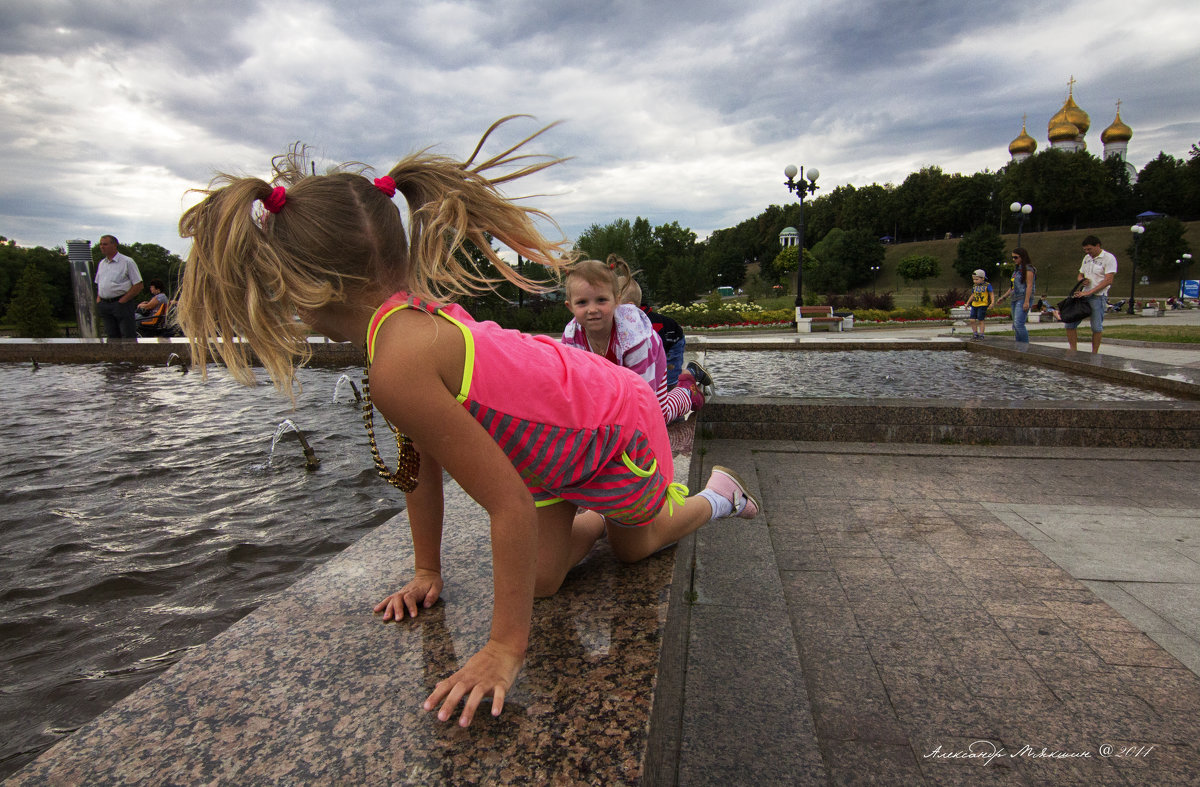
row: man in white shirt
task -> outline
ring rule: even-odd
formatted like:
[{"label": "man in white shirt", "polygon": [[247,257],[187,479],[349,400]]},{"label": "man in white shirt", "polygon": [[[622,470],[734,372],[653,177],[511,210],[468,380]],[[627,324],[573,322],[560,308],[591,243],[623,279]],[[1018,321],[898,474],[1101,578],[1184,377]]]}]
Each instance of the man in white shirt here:
[{"label": "man in white shirt", "polygon": [[98,263],[95,281],[97,288],[97,309],[108,339],[136,339],[137,335],[134,314],[136,307],[134,299],[143,289],[142,279],[136,264],[131,258],[119,252],[119,244],[114,235],[103,235],[99,242],[102,257]]},{"label": "man in white shirt", "polygon": [[[1103,319],[1107,306],[1107,294],[1117,272],[1117,261],[1115,256],[1103,249],[1099,237],[1090,234],[1081,243],[1085,252],[1076,281],[1086,280],[1086,284],[1074,293],[1074,297],[1086,297],[1091,305],[1092,353],[1098,353],[1101,343]],[[1076,350],[1078,321],[1064,324],[1069,346],[1072,351]]]}]

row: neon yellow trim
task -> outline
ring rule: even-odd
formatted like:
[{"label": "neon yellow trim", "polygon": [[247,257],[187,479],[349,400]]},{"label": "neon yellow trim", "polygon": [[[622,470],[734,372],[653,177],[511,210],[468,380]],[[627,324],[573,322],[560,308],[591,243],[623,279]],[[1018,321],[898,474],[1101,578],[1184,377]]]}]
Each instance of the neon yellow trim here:
[{"label": "neon yellow trim", "polygon": [[475,350],[472,333],[463,323],[451,316],[439,311],[439,315],[459,327],[464,337],[465,349],[464,367],[460,391],[456,398],[459,403],[464,402],[468,397],[473,376]]},{"label": "neon yellow trim", "polygon": [[649,468],[645,470],[638,467],[628,455],[625,451],[621,456],[622,461],[628,470],[639,477],[644,478],[651,476],[655,472],[657,465],[657,459],[653,460]]},{"label": "neon yellow trim", "polygon": [[564,499],[560,497],[539,501],[535,501],[535,508],[540,508],[545,507],[559,503],[564,501]]},{"label": "neon yellow trim", "polygon": [[[460,390],[455,399],[460,403],[464,402],[468,397],[473,376],[475,349],[472,335],[469,329],[460,321],[438,310],[437,315],[447,320],[458,327],[464,336],[465,348],[464,368]],[[375,351],[375,342],[379,329],[384,321],[393,314],[403,309],[413,308],[411,304],[405,303],[393,307],[382,314],[377,310],[371,321],[366,349],[368,361],[372,363]]]},{"label": "neon yellow trim", "polygon": [[367,351],[368,362],[373,362],[375,347],[375,341],[379,329],[382,325],[383,321],[396,312],[411,307],[407,304],[402,304],[393,307],[381,315],[379,310],[377,310],[371,321],[368,334]]},{"label": "neon yellow trim", "polygon": [[679,483],[672,483],[668,485],[667,496],[668,513],[671,517],[674,513],[674,506],[677,504],[681,506],[684,504],[689,491],[686,485]]}]

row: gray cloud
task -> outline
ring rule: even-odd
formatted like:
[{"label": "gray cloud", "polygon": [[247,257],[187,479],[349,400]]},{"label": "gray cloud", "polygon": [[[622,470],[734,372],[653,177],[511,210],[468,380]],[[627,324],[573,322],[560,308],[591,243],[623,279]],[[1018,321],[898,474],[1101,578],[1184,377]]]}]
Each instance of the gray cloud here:
[{"label": "gray cloud", "polygon": [[1123,98],[1122,117],[1135,129],[1129,157],[1139,167],[1162,150],[1183,157],[1200,135],[1196,73],[1200,52],[1176,32],[1193,28],[1196,16],[1187,0],[1163,0],[1149,16],[1114,0],[1054,4],[876,0],[818,4],[815,0],[561,3],[555,0],[334,4],[324,0],[179,3],[57,2],[9,2],[0,9],[0,167],[0,234],[45,246],[97,226],[183,252],[174,230],[186,188],[204,185],[216,170],[263,174],[272,155],[301,139],[331,160],[355,159],[385,167],[407,152],[433,144],[446,153],[465,155],[491,120],[520,111],[538,116],[504,131],[505,140],[560,118],[567,122],[539,141],[539,149],[573,159],[523,186],[573,234],[593,223],[642,215],[657,223],[676,220],[703,235],[791,198],[780,186],[782,166],[790,161],[822,169],[824,185],[897,181],[918,167],[935,163],[952,172],[1002,167],[1023,115],[1043,148],[1047,121],[1066,97],[1067,77],[1076,76],[1075,98],[1092,117],[1091,149]]}]

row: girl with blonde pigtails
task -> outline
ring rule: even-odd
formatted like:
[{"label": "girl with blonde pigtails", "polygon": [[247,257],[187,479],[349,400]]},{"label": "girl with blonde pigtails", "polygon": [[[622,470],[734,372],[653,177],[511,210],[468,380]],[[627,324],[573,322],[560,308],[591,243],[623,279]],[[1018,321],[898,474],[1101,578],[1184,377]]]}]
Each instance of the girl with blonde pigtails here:
[{"label": "girl with blonde pigtails", "polygon": [[[383,177],[371,178],[360,164],[309,175],[302,145],[275,160],[274,181],[221,175],[180,221],[181,235],[194,241],[184,271],[179,319],[199,366],[215,354],[238,380],[252,384],[251,359],[256,357],[282,391],[292,393],[295,367],[308,359],[307,327],[333,339],[365,345],[371,403],[396,434],[399,467],[388,471],[367,425],[379,473],[406,493],[414,554],[414,576],[375,607],[385,621],[414,617],[437,601],[442,591],[443,468],[486,512],[490,521],[495,596],[489,641],[463,667],[437,684],[422,706],[446,722],[463,704],[458,723],[467,727],[486,696],[497,716],[526,656],[534,597],[552,594],[605,530],[618,559],[636,562],[720,516],[755,517],[760,507],[733,472],[716,467],[704,491],[691,498],[673,479],[672,458],[664,422],[654,395],[639,376],[590,353],[474,319],[448,299],[486,291],[501,277],[535,292],[536,285],[514,272],[491,248],[487,234],[524,257],[559,272],[570,262],[563,242],[549,242],[532,222],[545,214],[505,199],[498,186],[558,163],[521,152],[543,129],[497,155],[477,163],[483,144],[508,117],[491,126],[464,163],[425,150],[404,158]],[[485,253],[494,270],[484,273],[468,263],[467,243]]]}]

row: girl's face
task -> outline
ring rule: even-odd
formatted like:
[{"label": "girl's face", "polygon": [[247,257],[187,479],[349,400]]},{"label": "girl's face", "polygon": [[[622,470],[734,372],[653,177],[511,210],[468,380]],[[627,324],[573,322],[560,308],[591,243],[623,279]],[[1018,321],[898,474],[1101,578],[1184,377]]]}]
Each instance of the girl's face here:
[{"label": "girl's face", "polygon": [[578,323],[590,334],[602,334],[611,330],[613,314],[617,305],[615,295],[610,287],[596,287],[581,279],[574,279],[569,286],[569,307]]}]

